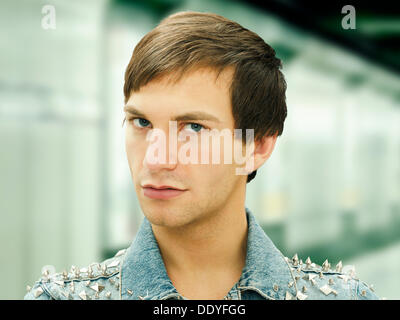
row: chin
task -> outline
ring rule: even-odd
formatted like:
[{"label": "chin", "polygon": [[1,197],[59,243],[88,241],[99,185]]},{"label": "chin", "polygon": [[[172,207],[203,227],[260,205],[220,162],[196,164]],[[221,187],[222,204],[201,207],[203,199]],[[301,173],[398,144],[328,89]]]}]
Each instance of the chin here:
[{"label": "chin", "polygon": [[169,227],[173,228],[174,227],[179,227],[184,225],[186,220],[184,214],[183,217],[181,211],[173,207],[168,207],[164,204],[160,202],[159,204],[155,204],[147,205],[142,206],[142,210],[146,218],[153,224],[158,226]]}]

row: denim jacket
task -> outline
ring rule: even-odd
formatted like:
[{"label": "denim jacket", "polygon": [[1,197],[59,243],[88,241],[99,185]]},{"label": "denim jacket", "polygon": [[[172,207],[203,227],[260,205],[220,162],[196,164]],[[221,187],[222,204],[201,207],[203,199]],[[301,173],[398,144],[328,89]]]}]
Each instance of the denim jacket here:
[{"label": "denim jacket", "polygon": [[[298,259],[297,254],[290,259],[282,255],[262,229],[249,209],[245,207],[248,224],[248,232],[246,262],[239,280],[230,290],[223,299],[230,300],[313,300],[340,299],[344,300],[373,299],[379,299],[371,287],[355,277],[354,270],[345,273],[340,261],[333,270],[327,260],[320,266],[312,262],[309,258],[304,262]],[[145,217],[131,246],[127,249],[120,250],[115,256],[100,263],[94,263],[85,268],[77,268],[73,266],[69,272],[57,273],[50,275],[46,271],[31,289],[29,285],[25,299],[80,299],[84,300],[95,299],[129,299],[152,300],[185,299],[176,289],[169,278],[149,221]]]}]

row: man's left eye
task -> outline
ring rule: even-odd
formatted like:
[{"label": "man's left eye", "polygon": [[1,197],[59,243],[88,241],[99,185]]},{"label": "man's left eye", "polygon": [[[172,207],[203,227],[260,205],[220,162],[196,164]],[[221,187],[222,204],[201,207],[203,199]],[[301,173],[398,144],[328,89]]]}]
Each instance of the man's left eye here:
[{"label": "man's left eye", "polygon": [[196,132],[200,132],[203,127],[203,129],[205,128],[201,125],[196,123],[189,123],[184,126],[190,126],[190,128]]}]

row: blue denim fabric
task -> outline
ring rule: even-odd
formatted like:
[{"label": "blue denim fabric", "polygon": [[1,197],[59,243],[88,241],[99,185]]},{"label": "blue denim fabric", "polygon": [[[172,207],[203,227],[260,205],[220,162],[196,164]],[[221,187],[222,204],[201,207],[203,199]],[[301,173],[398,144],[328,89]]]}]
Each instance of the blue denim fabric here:
[{"label": "blue denim fabric", "polygon": [[[250,210],[246,207],[246,213],[248,224],[248,236],[246,262],[239,280],[230,290],[224,299],[231,300],[239,300],[324,299],[379,299],[368,285],[351,275],[313,264],[305,264],[296,260],[285,257],[274,245],[257,222]],[[145,217],[132,244],[126,251],[98,265],[90,276],[86,274],[87,268],[82,269],[82,273],[78,277],[72,273],[63,276],[56,274],[49,278],[39,280],[32,289],[26,294],[25,299],[128,299],[155,300],[184,299],[174,286],[169,278],[156,240],[153,233],[150,222]],[[97,290],[96,283],[100,285],[101,291]],[[113,266],[109,268],[104,266]]]}]

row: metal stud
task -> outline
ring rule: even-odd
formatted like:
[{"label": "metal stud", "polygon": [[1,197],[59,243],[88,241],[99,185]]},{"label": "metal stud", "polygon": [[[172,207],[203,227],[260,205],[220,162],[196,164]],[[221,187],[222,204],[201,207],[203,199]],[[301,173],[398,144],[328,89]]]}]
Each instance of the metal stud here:
[{"label": "metal stud", "polygon": [[292,261],[294,266],[297,266],[298,264],[298,257],[297,253],[293,256]]},{"label": "metal stud", "polygon": [[308,274],[303,278],[310,281],[311,281],[316,277],[318,276],[315,274],[310,273]]},{"label": "metal stud", "polygon": [[311,261],[310,257],[308,257],[305,262],[306,264],[306,268],[309,268],[310,267],[312,262]]},{"label": "metal stud", "polygon": [[83,300],[90,300],[90,298],[84,290],[79,293],[79,297]]},{"label": "metal stud", "polygon": [[343,261],[339,261],[339,262],[336,266],[335,270],[337,271],[335,272],[342,272],[342,267],[343,269],[342,262]]},{"label": "metal stud", "polygon": [[322,270],[326,272],[329,271],[330,267],[330,265],[327,259],[326,259],[322,265]]},{"label": "metal stud", "polygon": [[108,268],[117,267],[119,265],[120,261],[119,260],[115,260],[107,266]]},{"label": "metal stud", "polygon": [[126,249],[121,249],[123,250],[119,250],[116,254],[115,257],[117,257],[123,255],[126,251]]},{"label": "metal stud", "polygon": [[293,286],[294,282],[292,281],[290,282],[289,282],[288,286],[289,288]]},{"label": "metal stud", "polygon": [[321,286],[320,291],[321,291],[326,295],[330,295],[328,294],[332,293],[336,296],[337,295],[337,291],[336,291],[330,287],[328,286],[330,285],[326,285],[322,287]]},{"label": "metal stud", "polygon": [[93,271],[91,266],[89,265],[87,273],[88,277],[91,278],[93,277]]},{"label": "metal stud", "polygon": [[290,292],[286,291],[285,300],[293,300],[294,298],[292,294]]},{"label": "metal stud", "polygon": [[80,270],[81,269],[77,268],[75,270],[75,277],[76,279],[80,279]]},{"label": "metal stud", "polygon": [[95,285],[90,286],[90,288],[98,293],[102,291],[105,287],[101,285],[100,285],[97,283],[93,284]]},{"label": "metal stud", "polygon": [[107,274],[107,267],[104,263],[101,268],[101,271],[102,275],[106,276]]},{"label": "metal stud", "polygon": [[364,298],[366,295],[366,291],[364,290],[362,290],[361,294]]},{"label": "metal stud", "polygon": [[38,287],[34,294],[35,298],[37,298],[41,295],[42,295],[44,291],[43,290],[41,287]]},{"label": "metal stud", "polygon": [[308,296],[304,294],[299,291],[298,290],[296,297],[298,300],[305,300]]},{"label": "metal stud", "polygon": [[62,276],[64,280],[68,280],[68,273],[65,269],[62,273]]},{"label": "metal stud", "polygon": [[280,287],[276,284],[273,285],[273,289],[276,293],[277,292],[279,288]]},{"label": "metal stud", "polygon": [[42,287],[38,287],[40,288],[37,288],[34,294],[33,294],[35,297],[36,298],[40,297],[42,295],[43,291]]},{"label": "metal stud", "polygon": [[45,269],[42,274],[42,278],[41,278],[43,282],[48,282],[49,280],[49,271],[46,269]]},{"label": "metal stud", "polygon": [[334,282],[332,278],[331,277],[328,281],[329,286],[330,285],[334,285]]},{"label": "metal stud", "polygon": [[130,295],[134,294],[133,293],[133,291],[129,289],[127,289],[127,293]]},{"label": "metal stud", "polygon": [[47,269],[45,269],[42,273],[43,276],[47,278],[49,275],[49,270]]},{"label": "metal stud", "polygon": [[326,296],[329,295],[332,291],[332,289],[328,286],[330,285],[326,285],[324,286],[320,288],[319,287],[320,291],[322,291]]}]

